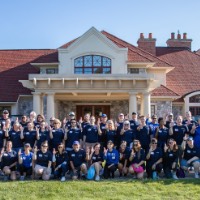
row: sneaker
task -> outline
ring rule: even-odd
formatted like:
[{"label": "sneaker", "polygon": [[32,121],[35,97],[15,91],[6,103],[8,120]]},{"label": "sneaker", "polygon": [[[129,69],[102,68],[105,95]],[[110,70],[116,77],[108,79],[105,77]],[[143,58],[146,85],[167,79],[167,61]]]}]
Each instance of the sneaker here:
[{"label": "sneaker", "polygon": [[173,179],[178,180],[178,178],[175,173],[174,175],[173,173],[172,177]]},{"label": "sneaker", "polygon": [[153,180],[157,180],[158,179],[157,174],[157,172],[154,171],[152,175]]},{"label": "sneaker", "polygon": [[4,176],[4,174],[2,170],[0,170],[0,176]]},{"label": "sneaker", "polygon": [[198,173],[195,173],[195,178],[199,178],[199,177]]},{"label": "sneaker", "polygon": [[86,175],[84,174],[82,174],[81,177],[82,180],[86,180]]},{"label": "sneaker", "polygon": [[95,178],[95,181],[100,181],[100,176],[98,174]]},{"label": "sneaker", "polygon": [[24,181],[25,176],[24,178],[24,176],[20,176],[20,181]]},{"label": "sneaker", "polygon": [[63,182],[67,179],[63,176],[60,181]]}]

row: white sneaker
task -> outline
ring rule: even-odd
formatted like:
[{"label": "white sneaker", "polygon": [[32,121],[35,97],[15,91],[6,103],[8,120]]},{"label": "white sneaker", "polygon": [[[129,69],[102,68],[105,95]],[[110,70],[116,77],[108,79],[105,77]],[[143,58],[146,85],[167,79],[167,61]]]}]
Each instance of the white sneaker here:
[{"label": "white sneaker", "polygon": [[178,178],[175,173],[174,175],[173,173],[172,177],[173,179],[178,180]]},{"label": "white sneaker", "polygon": [[61,182],[64,182],[66,179],[64,176],[61,178]]},{"label": "white sneaker", "polygon": [[95,178],[95,181],[100,181],[100,176],[97,175]]},{"label": "white sneaker", "polygon": [[20,181],[24,181],[25,176],[24,178],[24,176],[20,176]]},{"label": "white sneaker", "polygon": [[197,175],[195,172],[195,178],[199,178],[198,172]]}]

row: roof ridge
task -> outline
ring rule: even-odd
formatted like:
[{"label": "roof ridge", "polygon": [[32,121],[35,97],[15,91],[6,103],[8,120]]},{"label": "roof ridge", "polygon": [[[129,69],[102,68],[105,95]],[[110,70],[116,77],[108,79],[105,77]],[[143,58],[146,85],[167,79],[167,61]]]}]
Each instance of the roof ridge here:
[{"label": "roof ridge", "polygon": [[[143,57],[144,57],[149,60],[153,62],[153,60],[149,58],[144,55],[140,54],[142,53],[137,52],[133,49],[131,48],[137,48],[141,51],[147,54],[148,54],[153,57],[165,63],[166,63],[166,64],[171,66],[169,63],[163,60],[158,57],[153,55],[146,51],[140,48],[133,45],[134,44],[129,43],[126,41],[125,41],[118,37],[112,34],[108,33],[108,32],[103,30],[102,32],[101,30],[102,33],[105,32],[105,33],[110,35],[110,36],[114,37],[119,40],[121,40],[121,41],[126,43],[126,44],[130,45],[131,49],[130,47],[130,50],[138,54]],[[120,43],[116,41],[114,41],[117,43]],[[123,46],[125,45],[119,44]]]},{"label": "roof ridge", "polygon": [[34,50],[58,50],[56,49],[0,49],[0,51],[21,51]]},{"label": "roof ridge", "polygon": [[166,86],[165,86],[162,84],[160,85],[167,89],[171,91],[177,95],[180,96],[179,94],[175,92],[171,89]]}]

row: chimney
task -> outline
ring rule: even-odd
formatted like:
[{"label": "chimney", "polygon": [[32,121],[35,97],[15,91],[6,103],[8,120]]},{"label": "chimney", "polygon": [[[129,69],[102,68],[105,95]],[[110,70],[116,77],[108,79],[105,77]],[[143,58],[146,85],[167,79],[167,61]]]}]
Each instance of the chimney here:
[{"label": "chimney", "polygon": [[187,39],[187,33],[183,33],[183,37],[181,40],[181,35],[178,31],[177,38],[176,40],[175,37],[175,33],[171,33],[171,38],[166,41],[168,42],[166,42],[168,47],[183,47],[187,48],[191,50],[191,47],[192,39]]},{"label": "chimney", "polygon": [[138,43],[138,47],[152,54],[152,55],[156,55],[156,40],[157,39],[153,38],[152,33],[149,33],[149,34],[148,38],[145,38],[143,33],[140,33],[140,37],[137,42]]}]

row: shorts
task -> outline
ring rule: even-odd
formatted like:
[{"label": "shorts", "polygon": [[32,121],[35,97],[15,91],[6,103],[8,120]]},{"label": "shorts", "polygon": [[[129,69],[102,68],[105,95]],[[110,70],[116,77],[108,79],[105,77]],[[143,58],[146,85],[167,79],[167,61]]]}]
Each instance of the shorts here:
[{"label": "shorts", "polygon": [[189,164],[188,165],[187,160],[183,159],[182,158],[180,165],[181,163],[181,167],[188,167],[192,166],[194,162],[200,162],[200,160],[198,159],[193,161]]}]

